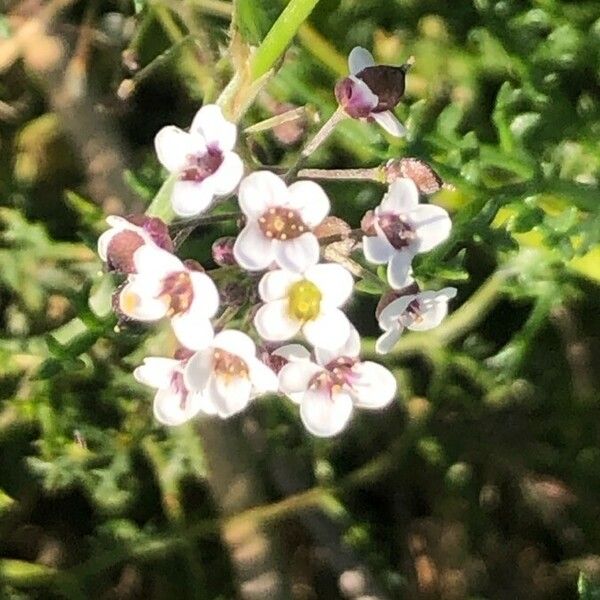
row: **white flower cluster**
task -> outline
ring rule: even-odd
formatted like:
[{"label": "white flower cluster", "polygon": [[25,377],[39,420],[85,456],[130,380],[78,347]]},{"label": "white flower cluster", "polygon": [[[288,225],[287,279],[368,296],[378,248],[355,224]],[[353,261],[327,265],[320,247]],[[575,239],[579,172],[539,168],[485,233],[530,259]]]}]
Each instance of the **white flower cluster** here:
[{"label": "white flower cluster", "polygon": [[[244,177],[244,165],[234,150],[237,134],[236,125],[226,120],[218,106],[209,104],[198,111],[188,132],[172,126],[161,129],[155,141],[158,158],[175,179],[171,200],[175,215],[191,218],[208,211],[218,197],[235,193],[246,223],[232,245],[232,260],[240,270],[263,275],[258,279],[248,275],[247,281],[258,281],[257,291],[262,303],[252,309],[256,345],[247,333],[225,327],[221,320],[216,335],[211,320],[219,314],[221,303],[216,283],[195,260],[180,260],[176,255],[165,224],[151,217],[131,219],[108,217],[109,228],[98,241],[98,252],[109,268],[124,273],[127,278],[115,295],[115,308],[122,320],[157,321],[168,317],[180,347],[173,358],[149,357],[134,372],[135,379],[155,389],[154,415],[162,424],[179,425],[201,413],[226,418],[243,410],[253,398],[266,393],[282,393],[299,405],[301,419],[308,430],[318,437],[336,435],[347,425],[354,408],[379,409],[391,403],[396,393],[396,380],[388,368],[360,358],[360,336],[342,309],[353,293],[354,279],[342,264],[320,261],[320,244],[314,229],[329,215],[330,202],[322,187],[311,181],[298,181],[288,186],[282,178],[268,171],[256,171]],[[438,292],[419,292],[411,277],[411,261],[416,254],[428,251],[448,237],[451,225],[447,212],[437,206],[419,203],[419,190],[410,178],[397,179],[373,213],[362,245],[367,262],[387,265],[388,280],[395,296],[377,317],[383,333],[376,346],[378,352],[389,352],[405,328],[421,331],[436,326],[446,314],[448,301],[456,292],[451,287]],[[368,55],[354,53],[354,64],[361,57],[366,65]],[[308,346],[286,341],[303,339]],[[377,113],[390,120],[391,111]],[[409,295],[400,291],[412,284]]]}]

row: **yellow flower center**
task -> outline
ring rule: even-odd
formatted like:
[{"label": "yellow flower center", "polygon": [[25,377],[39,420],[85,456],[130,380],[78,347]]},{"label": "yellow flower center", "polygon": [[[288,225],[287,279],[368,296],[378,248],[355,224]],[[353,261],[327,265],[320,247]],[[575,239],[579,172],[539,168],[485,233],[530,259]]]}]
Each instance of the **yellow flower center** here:
[{"label": "yellow flower center", "polygon": [[291,317],[302,321],[306,321],[316,319],[320,312],[320,304],[322,295],[318,287],[313,283],[307,280],[302,280],[293,284],[288,290],[289,312]]}]

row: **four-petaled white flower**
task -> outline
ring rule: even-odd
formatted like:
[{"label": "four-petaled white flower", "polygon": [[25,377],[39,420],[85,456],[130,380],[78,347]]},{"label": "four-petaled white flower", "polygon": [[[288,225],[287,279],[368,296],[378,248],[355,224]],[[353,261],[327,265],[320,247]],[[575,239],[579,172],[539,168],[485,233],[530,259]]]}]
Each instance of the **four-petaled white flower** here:
[{"label": "four-petaled white flower", "polygon": [[171,426],[180,425],[197,415],[203,409],[203,399],[201,394],[189,390],[186,386],[183,373],[187,360],[172,359],[160,357],[147,357],[141,366],[137,367],[133,373],[136,380],[157,390],[154,399],[153,410],[156,420],[163,424]]},{"label": "four-petaled white flower", "polygon": [[426,291],[399,297],[383,308],[378,318],[380,328],[385,332],[378,339],[376,343],[376,352],[383,354],[388,353],[398,341],[405,328],[415,331],[423,331],[437,327],[447,315],[449,300],[455,297],[457,292],[456,288],[450,287],[437,291]]},{"label": "four-petaled white flower", "polygon": [[313,181],[299,181],[288,187],[281,178],[270,172],[255,172],[244,179],[241,183],[238,196],[240,206],[246,217],[246,226],[237,238],[234,247],[234,258],[244,268],[251,271],[264,270],[274,262],[284,269],[301,272],[319,260],[319,244],[312,230],[316,226],[325,218],[329,211],[330,203],[323,189]]},{"label": "four-petaled white flower", "polygon": [[236,141],[237,131],[236,125],[225,119],[220,108],[216,105],[206,105],[199,110],[193,120],[188,133],[174,126],[163,127],[155,137],[155,146],[158,159],[165,168],[177,177],[172,190],[171,201],[174,212],[179,216],[190,217],[200,214],[209,207],[214,197],[229,194],[236,188],[243,174],[243,162],[233,150]]},{"label": "four-petaled white flower", "polygon": [[413,257],[418,253],[427,252],[445,240],[450,235],[451,221],[446,210],[436,205],[419,204],[419,194],[415,183],[409,178],[400,178],[391,184],[380,205],[375,208],[372,225],[376,235],[363,237],[363,249],[365,257],[368,261],[377,264],[388,264],[388,281],[393,288],[399,289],[405,286],[408,278]]},{"label": "four-petaled white flower", "polygon": [[174,255],[159,248],[153,244],[145,244],[135,251],[133,258],[137,273],[129,276],[128,281],[119,293],[118,305],[121,312],[127,317],[141,321],[154,321],[169,316],[176,337],[183,346],[192,350],[199,350],[207,346],[213,338],[213,329],[209,319],[216,314],[219,304],[219,296],[215,284],[206,274],[194,269],[194,265],[186,265]]},{"label": "four-petaled white flower", "polygon": [[256,357],[256,348],[254,342],[244,333],[234,330],[224,330],[217,334],[209,347],[193,355],[188,361],[184,374],[184,379],[187,389],[193,390],[202,396],[202,407],[204,411],[227,418],[243,410],[255,396],[277,391],[277,375]]},{"label": "four-petaled white flower", "polygon": [[262,338],[269,341],[284,341],[296,336],[301,330],[307,340],[314,346],[331,349],[340,347],[348,337],[351,327],[347,317],[339,308],[350,296],[353,288],[353,279],[350,273],[342,266],[332,263],[311,265],[303,273],[281,270],[270,271],[263,276],[259,284],[259,294],[265,304],[259,308],[254,319],[255,327]]},{"label": "four-petaled white flower", "polygon": [[405,128],[396,117],[392,111],[403,95],[405,90],[405,75],[409,65],[395,66],[377,65],[371,53],[363,47],[356,47],[349,53],[348,62],[350,75],[338,83],[335,89],[336,97],[340,105],[349,116],[359,119],[374,120],[391,135],[401,138],[405,133]]},{"label": "four-petaled white flower", "polygon": [[396,394],[396,380],[390,371],[381,365],[370,361],[361,361],[358,357],[360,349],[360,339],[357,331],[353,327],[351,333],[344,346],[334,351],[326,351],[317,347],[314,352],[314,361],[310,359],[310,353],[304,347],[296,345],[285,346],[274,351],[289,361],[279,372],[279,389],[300,406],[300,416],[306,428],[315,436],[326,437],[335,435],[344,429],[349,420],[354,408],[379,409],[388,405]]}]

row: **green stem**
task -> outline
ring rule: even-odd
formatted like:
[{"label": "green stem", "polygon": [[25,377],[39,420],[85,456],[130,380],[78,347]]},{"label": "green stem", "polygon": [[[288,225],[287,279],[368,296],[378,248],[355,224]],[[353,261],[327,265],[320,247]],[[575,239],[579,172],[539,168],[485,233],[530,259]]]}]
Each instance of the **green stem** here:
[{"label": "green stem", "polygon": [[307,19],[319,0],[291,0],[272,27],[253,56],[251,67],[252,78],[255,80],[266,74],[274,65],[289,44],[303,22]]}]

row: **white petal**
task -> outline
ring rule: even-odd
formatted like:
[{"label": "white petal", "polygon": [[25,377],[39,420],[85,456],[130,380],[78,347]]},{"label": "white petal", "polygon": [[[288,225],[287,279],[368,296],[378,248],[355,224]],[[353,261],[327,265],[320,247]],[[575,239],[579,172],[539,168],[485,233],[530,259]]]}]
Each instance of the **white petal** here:
[{"label": "white petal", "polygon": [[391,287],[398,290],[410,284],[412,278],[411,275],[412,252],[405,251],[395,251],[388,265],[387,272],[387,278]]},{"label": "white petal", "polygon": [[343,430],[352,414],[353,406],[351,397],[345,393],[333,394],[331,398],[329,394],[315,390],[309,390],[304,395],[300,408],[300,415],[303,422],[308,431],[317,436],[322,437],[329,437],[337,434]]},{"label": "white petal", "polygon": [[330,202],[325,192],[321,186],[312,181],[299,181],[289,186],[289,194],[290,196],[289,207],[299,211],[301,217],[305,224],[312,228],[322,222],[329,212],[330,208]]},{"label": "white petal", "polygon": [[133,257],[134,265],[138,274],[145,275],[158,281],[170,274],[182,271],[185,269],[182,262],[173,254],[160,248],[152,243],[148,243],[141,246],[134,252]]},{"label": "white petal", "polygon": [[218,413],[221,418],[227,418],[245,409],[250,401],[252,386],[250,380],[244,377],[225,378],[212,375],[207,386],[206,394],[212,401],[217,409]]},{"label": "white petal", "polygon": [[219,348],[242,359],[247,362],[255,359],[256,355],[256,346],[250,337],[246,334],[237,330],[230,329],[219,332],[215,337],[211,345],[215,348]]},{"label": "white petal", "polygon": [[393,399],[396,393],[397,385],[396,380],[392,373],[386,368],[379,364],[369,361],[357,363],[352,370],[359,378],[357,382],[352,385],[354,399],[356,406],[369,409],[379,409],[388,405]]},{"label": "white petal", "polygon": [[108,261],[107,260],[108,247],[113,237],[120,231],[113,228],[111,228],[100,235],[98,239],[97,246],[97,252],[100,258],[104,262]]},{"label": "white petal", "polygon": [[155,417],[157,421],[165,425],[174,426],[180,425],[191,419],[200,412],[203,402],[202,395],[197,393],[188,393],[182,405],[181,395],[173,393],[170,389],[166,390],[163,389],[158,391],[155,397],[153,408]]},{"label": "white petal", "polygon": [[362,240],[363,246],[363,252],[367,261],[374,264],[385,264],[390,260],[395,250],[393,247],[385,237],[377,235],[378,236],[363,236]]},{"label": "white petal", "polygon": [[288,311],[288,302],[285,300],[276,300],[278,301],[269,302],[260,308],[257,312],[254,319],[254,324],[260,336],[264,339],[270,341],[283,341],[294,337],[300,329],[302,322],[290,317]]},{"label": "white petal", "polygon": [[302,329],[306,338],[313,346],[321,348],[334,350],[342,345],[347,339],[350,333],[350,324],[345,314],[337,308],[327,308],[315,319],[305,323]]},{"label": "white petal", "polygon": [[323,368],[309,360],[299,360],[286,364],[279,373],[279,389],[285,394],[291,394],[303,392],[307,390],[311,380],[316,375],[323,372]]},{"label": "white petal", "polygon": [[167,303],[157,297],[157,288],[156,283],[160,284],[160,280],[155,279],[143,276],[131,276],[129,282],[124,286],[119,295],[119,308],[122,313],[133,319],[141,321],[154,321],[160,319],[166,315],[168,308]]},{"label": "white petal", "polygon": [[419,206],[419,194],[418,189],[414,181],[408,178],[400,178],[391,183],[380,205],[380,210],[387,213],[391,213],[401,215],[413,210]]},{"label": "white petal", "polygon": [[340,307],[351,295],[353,290],[354,282],[353,278],[349,271],[339,264],[331,263],[323,263],[311,267],[305,273],[305,277],[316,285],[319,289],[322,295],[322,302],[330,306]]},{"label": "white petal", "polygon": [[118,215],[108,215],[105,220],[108,225],[112,228],[119,229],[119,230],[126,229],[140,229],[129,221],[125,218]]},{"label": "white petal", "polygon": [[438,300],[446,299],[447,300],[453,299],[456,295],[457,293],[457,289],[453,287],[446,287],[436,293],[436,296]]},{"label": "white petal", "polygon": [[361,347],[360,336],[355,327],[351,325],[350,330],[350,334],[344,344],[340,347],[334,350],[326,350],[322,348],[315,348],[314,351],[316,360],[319,365],[325,366],[334,360],[339,357],[359,357]]},{"label": "white petal", "polygon": [[177,180],[174,185],[171,196],[171,202],[173,210],[178,216],[185,217],[191,217],[196,216],[206,211],[210,206],[216,193],[212,184],[211,177],[208,177],[200,182]]},{"label": "white petal", "polygon": [[364,48],[360,47],[354,47],[350,53],[348,58],[348,62],[350,74],[354,75],[360,72],[367,67],[374,66],[375,64],[374,58],[370,52]]},{"label": "white petal", "polygon": [[193,291],[193,300],[189,310],[203,313],[206,317],[211,318],[215,315],[219,307],[219,296],[218,291],[214,283],[209,276],[204,273],[196,271],[188,271],[191,282]]},{"label": "white petal", "polygon": [[275,393],[278,389],[278,377],[274,372],[258,359],[254,358],[247,362],[249,369],[249,376],[252,384],[254,396],[269,393]]},{"label": "white petal", "polygon": [[423,308],[419,318],[413,319],[407,326],[410,330],[421,331],[428,330],[437,327],[447,315],[448,309],[448,301],[456,292],[455,288],[446,288],[440,292],[431,291],[422,293],[418,296],[420,304]]},{"label": "white petal", "polygon": [[268,207],[288,204],[289,195],[288,189],[284,181],[279,177],[271,172],[263,171],[259,171],[251,174],[243,179],[240,185],[238,199],[240,207],[246,216],[256,219],[263,215]]},{"label": "white petal", "polygon": [[384,333],[377,339],[375,348],[377,353],[382,354],[386,354],[391,351],[398,341],[400,339],[403,329],[400,325],[396,325]]},{"label": "white petal", "polygon": [[197,352],[188,360],[184,370],[184,382],[187,388],[193,391],[200,391],[204,390],[208,383],[209,378],[212,373],[214,361],[212,347],[207,349]]},{"label": "white petal", "polygon": [[417,295],[406,295],[396,299],[387,305],[380,313],[378,319],[380,328],[384,330],[388,330],[397,324],[400,316],[403,315],[409,304],[419,296]]},{"label": "white petal", "polygon": [[302,272],[319,261],[319,244],[315,235],[309,231],[296,238],[292,240],[280,241],[275,247],[275,262],[284,269],[297,272]]},{"label": "white petal", "polygon": [[258,289],[260,297],[264,302],[269,302],[283,299],[287,297],[288,289],[295,283],[302,280],[302,275],[281,269],[278,269],[264,274],[259,283]]},{"label": "white petal", "polygon": [[420,205],[409,213],[410,220],[415,224],[418,239],[417,252],[427,252],[447,239],[450,233],[452,224],[449,216],[446,210],[441,207],[434,205]]},{"label": "white petal", "polygon": [[163,166],[170,172],[177,172],[181,170],[186,166],[189,155],[205,152],[205,147],[203,141],[174,126],[166,126],[161,129],[155,137],[155,148],[158,159]]},{"label": "white petal", "polygon": [[303,346],[299,344],[288,344],[278,348],[272,352],[272,354],[279,356],[289,361],[305,360],[310,358],[310,351]]},{"label": "white petal", "polygon": [[250,271],[258,271],[266,269],[274,260],[274,241],[265,237],[259,227],[256,221],[249,221],[248,223],[238,236],[234,244],[233,251],[236,262],[243,268]]},{"label": "white petal", "polygon": [[395,137],[403,137],[406,132],[405,128],[391,111],[383,111],[385,112],[371,113],[370,116],[385,130],[391,135]]},{"label": "white petal", "polygon": [[174,315],[171,319],[171,324],[175,335],[181,345],[190,350],[202,350],[211,344],[214,335],[213,328],[208,317],[203,310],[193,310],[191,309],[181,314]]},{"label": "white petal", "polygon": [[216,195],[228,195],[237,187],[243,175],[244,167],[242,159],[235,152],[226,152],[223,157],[223,161],[216,171],[210,176],[211,184]]},{"label": "white petal", "polygon": [[196,114],[193,120],[190,128],[191,132],[201,134],[206,141],[207,146],[216,146],[222,151],[228,151],[232,150],[235,144],[237,136],[237,128],[235,124],[225,119],[220,107],[214,104],[210,104],[202,107]]},{"label": "white petal", "polygon": [[157,389],[168,388],[171,384],[171,379],[173,375],[178,369],[180,365],[180,361],[173,359],[161,357],[147,357],[142,364],[135,369],[133,373],[134,378],[139,382]]}]

